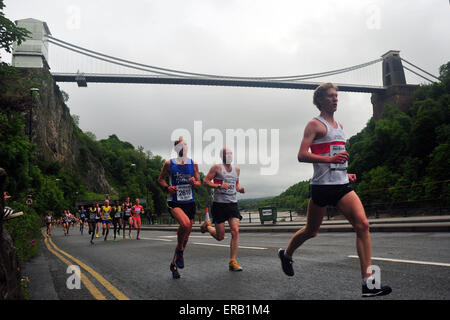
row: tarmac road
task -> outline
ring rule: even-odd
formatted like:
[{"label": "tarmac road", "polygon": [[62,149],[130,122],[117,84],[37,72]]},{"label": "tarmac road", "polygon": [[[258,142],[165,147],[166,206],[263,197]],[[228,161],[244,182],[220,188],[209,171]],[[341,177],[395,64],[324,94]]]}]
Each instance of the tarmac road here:
[{"label": "tarmac road", "polygon": [[[248,232],[240,234],[240,247],[237,259],[244,269],[244,272],[229,272],[228,265],[230,234],[220,243],[206,234],[192,232],[185,254],[185,268],[180,270],[181,279],[172,279],[169,267],[176,244],[176,233],[172,231],[141,231],[141,241],[136,240],[134,230],[132,239],[121,239],[113,243],[111,233],[107,242],[98,237],[93,245],[89,244],[89,237],[86,232],[82,237],[76,227],[65,237],[61,228],[54,228],[51,241],[46,240],[42,247],[42,254],[26,265],[22,273],[30,277],[30,295],[32,299],[40,299],[87,300],[99,299],[164,300],[347,300],[361,299],[361,284],[359,261],[356,257],[355,234],[350,232],[336,233],[322,233],[304,244],[294,255],[295,277],[288,277],[282,273],[277,253],[278,248],[285,248],[292,234],[285,232]],[[394,290],[390,295],[371,299],[404,300],[450,299],[450,233],[394,233],[372,233],[373,251],[373,264],[381,267],[381,283],[390,285]],[[67,289],[67,280],[73,273],[66,273],[68,264],[80,265],[83,278],[91,282],[91,288],[83,282],[80,289]],[[49,294],[53,287],[56,295]]]}]

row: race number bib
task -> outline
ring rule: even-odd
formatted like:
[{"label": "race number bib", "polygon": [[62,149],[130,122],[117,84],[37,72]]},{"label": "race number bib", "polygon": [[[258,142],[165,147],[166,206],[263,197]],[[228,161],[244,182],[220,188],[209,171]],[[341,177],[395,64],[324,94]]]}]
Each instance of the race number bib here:
[{"label": "race number bib", "polygon": [[[338,153],[345,152],[345,145],[330,145],[330,156],[332,157],[338,154]],[[335,170],[346,170],[348,165],[348,161],[346,161],[346,162],[342,164],[340,163],[331,163],[330,165],[330,169]]]},{"label": "race number bib", "polygon": [[223,182],[229,184],[229,188],[227,189],[221,189],[222,193],[229,194],[233,195],[232,194],[236,193],[236,180],[232,179],[227,179]]},{"label": "race number bib", "polygon": [[192,190],[192,188],[190,184],[184,184],[182,185],[177,185],[177,200],[180,201],[188,201],[193,199]]}]

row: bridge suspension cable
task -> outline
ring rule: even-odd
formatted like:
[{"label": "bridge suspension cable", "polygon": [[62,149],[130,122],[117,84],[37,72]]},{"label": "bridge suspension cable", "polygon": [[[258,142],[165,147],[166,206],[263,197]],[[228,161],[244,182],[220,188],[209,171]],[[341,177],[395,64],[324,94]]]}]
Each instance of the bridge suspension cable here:
[{"label": "bridge suspension cable", "polygon": [[[403,58],[401,58],[401,60],[412,66],[421,71],[434,78],[438,80],[441,80],[438,77],[430,73],[415,65],[408,61]],[[410,71],[414,73],[415,73],[415,72],[405,67],[403,67]],[[429,81],[433,82],[433,81],[426,79]],[[419,75],[419,76],[423,77],[420,75]]]},{"label": "bridge suspension cable", "polygon": [[381,58],[364,63],[340,69],[317,73],[299,75],[285,76],[261,77],[245,77],[227,76],[211,74],[196,73],[158,67],[139,63],[115,57],[81,47],[53,37],[47,34],[48,41],[53,44],[58,46],[75,52],[84,55],[107,62],[138,70],[150,72],[162,75],[184,78],[200,77],[235,80],[264,81],[297,81],[317,78],[349,72],[369,66],[382,61],[382,58]]}]

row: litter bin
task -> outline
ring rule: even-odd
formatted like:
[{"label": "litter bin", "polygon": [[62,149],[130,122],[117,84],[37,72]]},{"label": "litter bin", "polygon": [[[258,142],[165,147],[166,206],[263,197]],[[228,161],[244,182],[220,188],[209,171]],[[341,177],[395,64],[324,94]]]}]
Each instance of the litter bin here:
[{"label": "litter bin", "polygon": [[264,224],[264,221],[272,221],[274,225],[275,223],[276,225],[277,215],[277,208],[274,206],[266,206],[264,207],[259,208],[258,207],[261,224]]}]

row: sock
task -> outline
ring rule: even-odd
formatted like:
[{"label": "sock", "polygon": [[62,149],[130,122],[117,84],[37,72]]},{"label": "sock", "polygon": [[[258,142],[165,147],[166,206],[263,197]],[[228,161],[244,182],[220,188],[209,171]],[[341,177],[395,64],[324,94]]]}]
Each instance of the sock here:
[{"label": "sock", "polygon": [[205,221],[210,221],[209,212],[208,208],[206,208],[205,217]]}]

